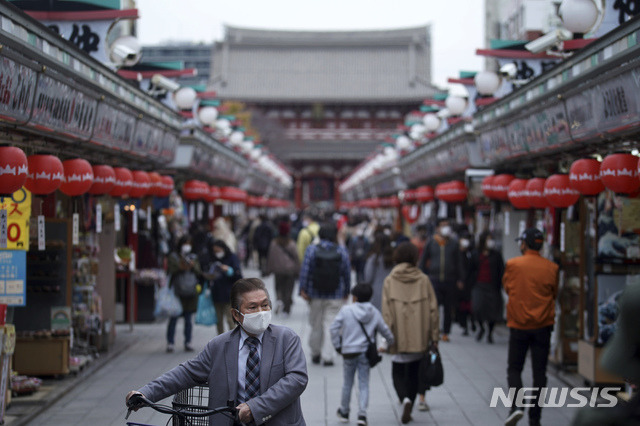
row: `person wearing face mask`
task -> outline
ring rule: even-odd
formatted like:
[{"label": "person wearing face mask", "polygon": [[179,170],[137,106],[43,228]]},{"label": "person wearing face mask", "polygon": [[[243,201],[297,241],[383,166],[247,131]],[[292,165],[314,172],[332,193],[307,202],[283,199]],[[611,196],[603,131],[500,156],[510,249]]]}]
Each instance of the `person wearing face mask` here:
[{"label": "person wearing face mask", "polygon": [[242,278],[240,261],[237,255],[233,253],[224,241],[220,240],[214,240],[211,245],[210,252],[213,253],[213,261],[209,271],[205,276],[209,281],[209,286],[217,317],[217,330],[220,335],[224,332],[225,319],[230,330],[234,327],[233,319],[229,312],[231,297],[230,299],[231,290],[233,283]]},{"label": "person wearing face mask", "polygon": [[[192,331],[192,318],[193,314],[197,309],[197,286],[202,275],[199,263],[196,255],[192,253],[192,241],[190,235],[184,235],[179,240],[176,246],[178,250],[171,253],[168,258],[168,265],[167,272],[170,277],[169,284],[174,290],[175,294],[179,297],[183,311],[181,315],[184,319],[184,349],[189,352],[194,350],[191,345]],[[174,341],[177,322],[179,317],[171,317],[168,323],[166,336],[167,340],[166,352],[174,352]]]},{"label": "person wearing face mask", "polygon": [[470,277],[471,267],[471,259],[474,248],[472,240],[472,236],[469,232],[466,226],[462,226],[458,233],[460,237],[459,241],[460,259],[462,267],[461,276],[461,281],[463,285],[460,287],[456,287],[455,296],[456,315],[455,316],[457,323],[462,327],[464,336],[469,335],[469,320],[471,320],[472,330],[475,331],[475,321],[471,313],[471,293],[472,283]]},{"label": "person wearing face mask", "polygon": [[[232,330],[213,338],[196,357],[179,365],[136,391],[130,391],[125,398],[127,402],[134,394],[141,394],[155,403],[185,389],[208,382],[209,390],[208,407],[226,406],[228,401],[233,401],[238,411],[239,419],[243,424],[286,425],[306,426],[301,408],[300,397],[308,382],[306,362],[299,336],[289,328],[271,324],[271,301],[264,283],[258,278],[239,279],[232,287],[230,312],[237,326]],[[210,424],[231,426],[233,421],[221,414],[210,417]]]},{"label": "person wearing face mask", "polygon": [[441,337],[443,342],[448,342],[451,326],[453,310],[454,294],[457,285],[459,289],[463,286],[462,281],[459,244],[453,233],[449,219],[440,217],[435,235],[426,243],[419,261],[418,266],[430,279],[436,294],[438,305],[443,307],[443,333]]},{"label": "person wearing face mask", "polygon": [[306,213],[302,217],[302,227],[298,233],[297,240],[297,251],[301,265],[304,260],[306,250],[318,237],[320,226],[315,217],[310,214]]},{"label": "person wearing face mask", "polygon": [[488,230],[480,234],[477,250],[474,250],[471,259],[471,279],[473,283],[472,294],[472,312],[479,325],[479,330],[475,340],[481,341],[485,333],[485,324],[487,333],[487,343],[494,343],[492,334],[495,323],[502,319],[502,298],[501,291],[504,263],[502,255],[495,248],[495,240]]}]

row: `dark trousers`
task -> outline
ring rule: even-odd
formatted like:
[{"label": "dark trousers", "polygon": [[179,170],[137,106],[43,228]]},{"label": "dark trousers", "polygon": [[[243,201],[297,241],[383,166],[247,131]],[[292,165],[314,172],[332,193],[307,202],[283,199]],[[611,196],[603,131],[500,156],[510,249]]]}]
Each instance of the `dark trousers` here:
[{"label": "dark trousers", "polygon": [[[553,326],[550,326],[542,328],[525,330],[510,328],[507,377],[508,387],[516,389],[516,394],[523,385],[521,375],[525,362],[527,351],[531,348],[531,359],[533,382],[533,387],[539,388],[545,387],[547,383],[546,370],[550,347],[550,338]],[[541,416],[541,408],[537,403],[537,392],[530,395],[536,395],[536,405],[529,409],[529,419],[539,421]]]},{"label": "dark trousers", "polygon": [[393,384],[399,399],[401,403],[405,397],[410,399],[413,403],[418,392],[419,383],[418,376],[419,374],[420,360],[407,363],[400,363],[392,362],[392,374]]},{"label": "dark trousers", "polygon": [[[183,312],[182,316],[184,319],[184,341],[185,345],[191,342],[192,334],[192,312]],[[176,327],[177,323],[179,317],[170,317],[169,320],[167,330],[167,342],[170,344],[174,344],[174,340]]]},{"label": "dark trousers", "polygon": [[275,284],[276,298],[283,302],[283,313],[290,313],[290,309],[292,304],[292,295],[295,283],[295,275],[275,274]]},{"label": "dark trousers", "polygon": [[439,306],[443,306],[444,313],[443,334],[450,334],[452,319],[453,301],[454,295],[455,283],[451,282],[442,282],[432,279],[431,279],[438,303]]}]

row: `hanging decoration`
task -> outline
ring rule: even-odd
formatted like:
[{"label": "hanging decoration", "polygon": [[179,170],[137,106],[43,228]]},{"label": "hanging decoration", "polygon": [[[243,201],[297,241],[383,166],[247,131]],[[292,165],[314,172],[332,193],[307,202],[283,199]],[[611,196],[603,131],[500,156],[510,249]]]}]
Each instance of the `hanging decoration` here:
[{"label": "hanging decoration", "polygon": [[62,162],[56,157],[52,155],[32,155],[27,158],[28,162],[28,176],[24,185],[32,194],[41,195],[50,194],[60,187],[64,178],[64,168]]},{"label": "hanging decoration", "polygon": [[442,183],[437,185],[435,191],[435,195],[439,200],[444,201],[450,203],[455,203],[464,201],[466,199],[468,191],[464,183],[460,181],[449,181],[451,182]]},{"label": "hanging decoration", "polygon": [[220,198],[227,201],[236,202],[245,202],[248,194],[244,190],[234,187],[227,186],[220,188],[220,194],[221,192]]},{"label": "hanging decoration", "polygon": [[565,174],[555,174],[546,179],[544,189],[544,196],[551,205],[552,206],[558,208],[566,208],[576,203],[581,194],[570,186],[569,176]]},{"label": "hanging decoration", "polygon": [[111,166],[105,165],[93,165],[92,168],[94,176],[93,183],[88,192],[93,195],[99,195],[108,194],[112,190],[115,185],[116,181],[116,174],[114,170]]},{"label": "hanging decoration", "polygon": [[115,183],[112,189],[109,194],[114,197],[122,197],[129,194],[132,188],[133,182],[133,176],[130,169],[119,167],[114,168],[115,176]]},{"label": "hanging decoration", "polygon": [[600,166],[600,178],[605,187],[619,194],[633,194],[640,189],[640,181],[638,178],[638,157],[631,154],[621,153],[617,153],[605,157]]},{"label": "hanging decoration", "polygon": [[571,187],[579,192],[583,195],[597,195],[605,189],[600,177],[600,162],[595,159],[581,159],[572,163],[570,169],[569,176]]},{"label": "hanging decoration", "polygon": [[137,170],[132,172],[132,176],[133,178],[132,183],[132,187],[128,195],[132,198],[141,198],[148,194],[151,187],[151,181],[149,176],[147,172]]},{"label": "hanging decoration", "polygon": [[415,189],[407,189],[403,191],[403,202],[406,203],[413,203],[417,201],[417,197],[416,194],[417,190]]},{"label": "hanging decoration", "polygon": [[425,202],[430,202],[434,200],[434,192],[432,187],[427,185],[423,186],[421,186],[416,189],[415,197],[418,202],[427,203]]},{"label": "hanging decoration", "polygon": [[515,176],[508,174],[501,174],[494,177],[491,184],[491,192],[493,196],[492,198],[497,200],[504,201],[508,201],[508,187],[512,180],[515,179]]},{"label": "hanging decoration", "polygon": [[492,199],[494,198],[493,193],[493,186],[492,186],[495,175],[489,175],[491,176],[486,176],[483,180],[481,184],[481,188],[482,192],[487,198]]},{"label": "hanging decoration", "polygon": [[510,182],[508,189],[508,198],[511,204],[517,209],[526,209],[530,208],[530,204],[527,200],[527,192],[526,188],[527,180],[523,179],[515,179]]},{"label": "hanging decoration", "polygon": [[171,194],[174,189],[174,181],[172,177],[167,175],[163,175],[162,177],[161,175],[161,184],[159,192],[156,195],[159,197],[167,197]]},{"label": "hanging decoration", "polygon": [[527,181],[526,188],[526,197],[527,201],[531,208],[538,209],[544,209],[551,206],[547,200],[544,195],[544,188],[546,180],[542,178],[532,178]]},{"label": "hanging decoration", "polygon": [[405,219],[407,223],[412,224],[416,222],[420,218],[421,210],[420,206],[416,204],[411,205],[402,205],[402,214]]},{"label": "hanging decoration", "polygon": [[209,185],[203,181],[197,180],[189,180],[184,183],[182,192],[185,199],[190,201],[203,200],[209,191]]},{"label": "hanging decoration", "polygon": [[219,187],[215,186],[211,185],[213,186],[209,186],[209,190],[205,196],[205,201],[209,203],[215,202],[216,200],[220,198],[220,191]]},{"label": "hanging decoration", "polygon": [[162,177],[159,173],[155,172],[147,172],[150,180],[150,188],[147,195],[154,196],[159,196],[162,191]]},{"label": "hanging decoration", "polygon": [[64,170],[64,180],[60,187],[60,191],[69,196],[78,196],[87,192],[93,184],[93,169],[89,162],[80,158],[66,160],[62,163]]},{"label": "hanging decoration", "polygon": [[4,146],[0,148],[0,196],[9,196],[21,188],[27,179],[28,175],[28,161],[26,155],[22,150],[16,147]]}]

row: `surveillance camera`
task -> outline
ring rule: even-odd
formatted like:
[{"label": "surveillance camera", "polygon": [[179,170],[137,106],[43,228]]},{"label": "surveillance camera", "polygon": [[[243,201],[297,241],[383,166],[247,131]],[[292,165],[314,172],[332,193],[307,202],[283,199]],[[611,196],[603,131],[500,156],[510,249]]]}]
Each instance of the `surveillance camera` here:
[{"label": "surveillance camera", "polygon": [[505,78],[508,79],[512,79],[516,77],[518,69],[516,64],[512,62],[511,62],[502,66],[499,71],[500,76]]},{"label": "surveillance camera", "polygon": [[563,28],[561,28],[550,32],[537,39],[530,42],[525,45],[525,48],[529,51],[533,53],[539,53],[547,50],[554,46],[559,42],[572,39],[573,35],[570,31]]},{"label": "surveillance camera", "polygon": [[151,79],[152,85],[170,92],[175,92],[181,87],[178,83],[163,76],[159,74],[154,74]]},{"label": "surveillance camera", "polygon": [[112,57],[121,61],[122,62],[135,59],[137,52],[129,47],[124,45],[116,45],[112,47],[111,55]]},{"label": "surveillance camera", "polygon": [[139,60],[141,56],[141,49],[139,43],[135,37],[131,36],[124,36],[119,38],[109,47],[110,59],[117,65],[131,66],[136,64]]}]

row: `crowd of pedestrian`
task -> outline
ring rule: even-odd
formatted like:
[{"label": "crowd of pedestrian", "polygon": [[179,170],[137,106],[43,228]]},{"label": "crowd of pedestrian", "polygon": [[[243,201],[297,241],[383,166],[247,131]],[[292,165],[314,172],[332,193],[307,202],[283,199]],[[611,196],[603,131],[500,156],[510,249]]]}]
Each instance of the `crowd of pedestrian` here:
[{"label": "crowd of pedestrian", "polygon": [[[182,235],[167,258],[170,281],[180,299],[184,324],[184,350],[191,351],[192,318],[197,306],[197,295],[201,282],[207,282],[217,314],[217,332],[226,342],[230,337],[238,350],[238,375],[246,373],[257,347],[262,347],[267,330],[302,348],[289,331],[271,328],[271,313],[287,317],[291,311],[296,292],[306,302],[310,329],[308,345],[311,363],[327,367],[334,366],[336,354],[343,358],[343,385],[337,417],[346,423],[349,419],[351,394],[357,377],[358,400],[357,425],[368,425],[369,369],[375,365],[378,351],[391,354],[393,385],[399,402],[402,424],[412,422],[412,410],[429,411],[426,394],[432,387],[425,370],[430,368],[429,353],[439,354],[439,342],[450,342],[453,325],[459,324],[462,336],[469,336],[471,331],[477,341],[492,344],[495,325],[504,321],[509,329],[507,381],[510,388],[522,388],[521,375],[527,353],[531,351],[534,388],[546,386],[546,368],[555,316],[555,300],[558,289],[558,266],[540,255],[543,233],[534,228],[527,229],[518,239],[522,255],[505,263],[494,234],[486,230],[476,235],[468,228],[447,218],[416,226],[408,236],[389,225],[366,217],[323,216],[306,211],[297,217],[269,217],[262,215],[249,219],[239,227],[237,237],[230,222],[223,218],[217,218],[210,232],[197,227],[195,235]],[[263,420],[280,415],[276,410],[268,410],[260,396],[280,393],[266,389],[249,391],[248,376],[237,381],[248,388],[235,390],[244,417],[255,419],[255,413],[265,414]],[[282,394],[292,403],[279,409],[294,416],[290,424],[304,424],[298,398],[306,383],[306,369],[297,352],[291,394]],[[260,278],[243,279],[242,266],[258,270],[262,277],[274,275],[275,297],[273,303]],[[174,387],[185,385],[175,372],[139,390],[162,396],[155,386],[168,380]],[[167,331],[167,351],[174,351],[177,316],[169,319]],[[525,415],[524,409],[513,404],[504,425],[513,426]],[[530,426],[540,424],[542,406],[536,404],[528,410]],[[192,363],[186,367],[201,375],[202,364]],[[213,346],[198,356],[202,363],[205,352],[220,347],[217,337]]]}]

